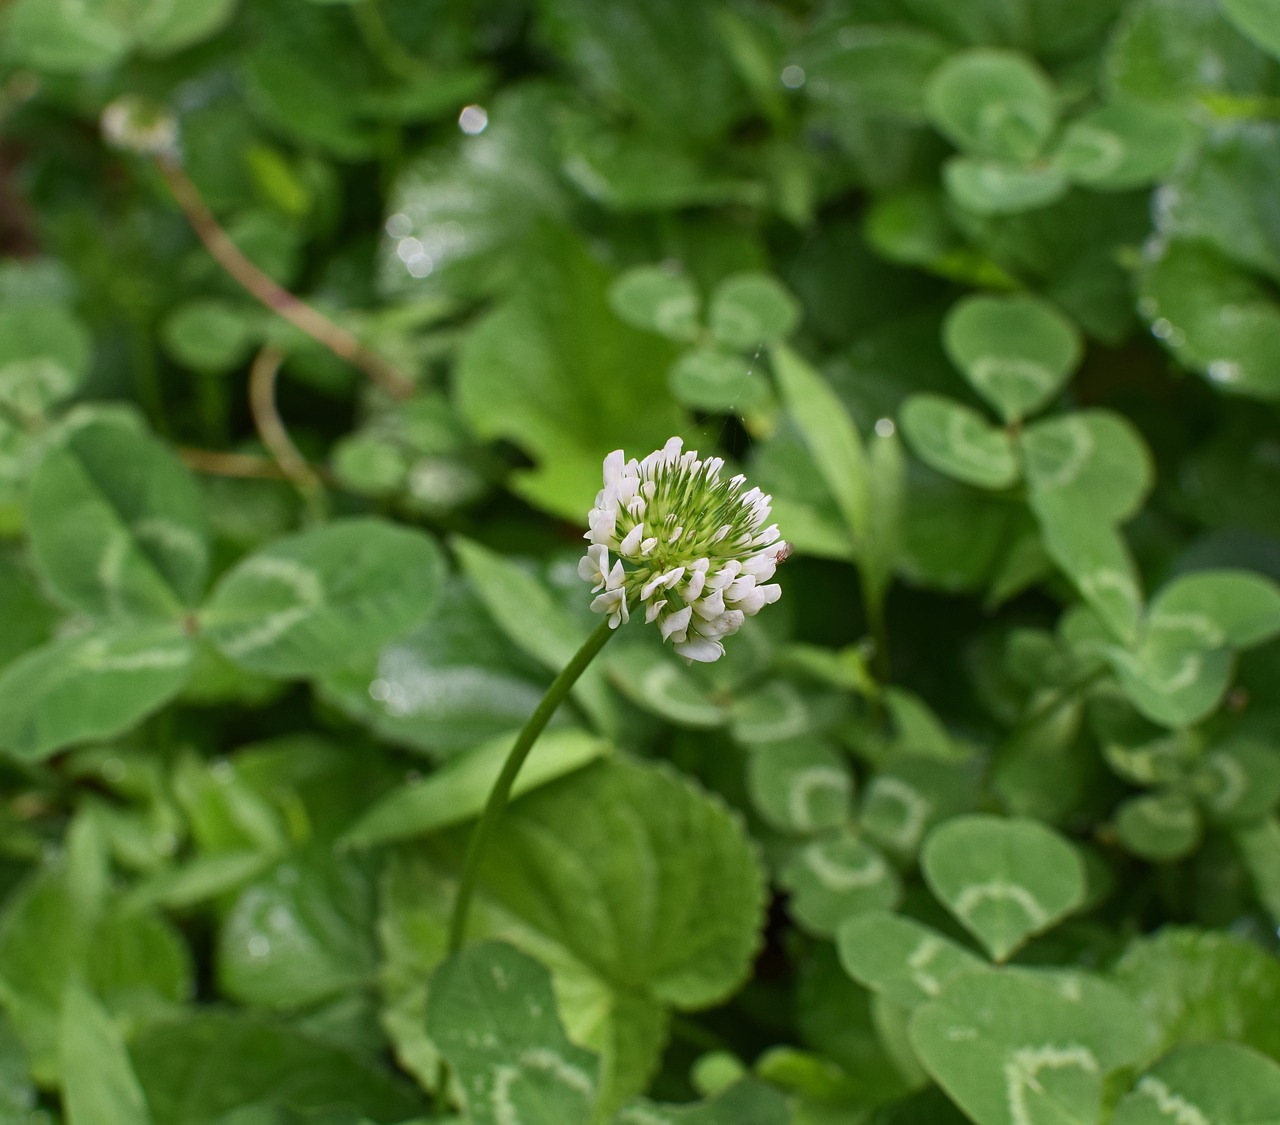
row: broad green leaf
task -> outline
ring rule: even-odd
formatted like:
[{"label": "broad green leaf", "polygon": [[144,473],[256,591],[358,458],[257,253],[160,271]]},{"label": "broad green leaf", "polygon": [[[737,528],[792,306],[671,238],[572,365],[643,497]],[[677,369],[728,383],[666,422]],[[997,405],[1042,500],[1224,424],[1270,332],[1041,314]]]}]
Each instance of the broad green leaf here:
[{"label": "broad green leaf", "polygon": [[[511,749],[512,737],[503,737],[455,758],[423,780],[404,784],[371,806],[343,836],[344,844],[354,847],[365,847],[423,835],[470,820],[479,814]],[[609,742],[572,729],[544,733],[533,747],[513,786],[513,796],[528,792],[580,768],[612,751]]]},{"label": "broad green leaf", "polygon": [[1257,279],[1205,243],[1172,240],[1159,243],[1152,254],[1144,258],[1139,278],[1140,292],[1139,310],[1149,322],[1153,333],[1183,364],[1201,373],[1223,393],[1252,396],[1269,400],[1280,399],[1280,378],[1271,359],[1280,345],[1280,305]]},{"label": "broad green leaf", "polygon": [[[447,581],[431,615],[417,627],[381,649],[377,654],[331,673],[316,683],[324,698],[389,742],[432,754],[450,755],[522,726],[540,700],[549,681],[537,664],[515,648],[483,607],[471,586],[456,576]],[[552,725],[572,719],[572,709],[562,708],[552,719]]]},{"label": "broad green leaf", "polygon": [[1280,1064],[1232,1042],[1196,1044],[1175,1049],[1137,1081],[1132,1091],[1120,1102],[1112,1119],[1113,1125],[1165,1125],[1170,1122],[1212,1122],[1216,1125],[1259,1125],[1263,1122],[1280,1119]]},{"label": "broad green leaf", "polygon": [[805,93],[813,100],[845,114],[881,115],[912,122],[922,121],[925,108],[923,94],[929,75],[947,58],[947,44],[932,32],[904,24],[855,24],[842,28],[833,35],[825,28],[799,49],[795,60],[805,74]]},{"label": "broad green leaf", "polygon": [[765,201],[764,186],[687,149],[673,146],[649,133],[617,126],[591,110],[563,109],[556,117],[556,134],[565,175],[589,200],[610,211],[622,214],[670,211],[691,207],[736,204],[760,207]]},{"label": "broad green leaf", "polygon": [[73,394],[84,380],[89,366],[91,339],[82,322],[60,305],[38,303],[0,308],[0,412],[11,411],[19,417],[34,420],[46,415],[49,408]]},{"label": "broad green leaf", "polygon": [[557,0],[540,9],[540,27],[591,98],[640,119],[649,133],[665,140],[669,149],[681,140],[706,143],[719,136],[745,107],[745,100],[710,10],[676,0],[656,0],[638,8],[622,0]]},{"label": "broad green leaf", "polygon": [[1163,1051],[1181,1044],[1225,1038],[1253,1048],[1280,1061],[1280,1026],[1273,1017],[1280,1004],[1280,962],[1271,954],[1243,937],[1227,933],[1169,926],[1154,935],[1135,939],[1110,972],[1111,979],[1143,1007],[1158,1031],[1157,1049]]},{"label": "broad green leaf", "polygon": [[849,833],[819,838],[800,847],[780,872],[779,882],[792,893],[788,911],[802,928],[819,936],[831,937],[844,920],[863,911],[893,909],[901,896],[901,884],[897,874],[877,849]]},{"label": "broad green leaf", "polygon": [[1144,441],[1128,421],[1108,411],[1084,410],[1029,425],[1021,437],[1031,506],[1043,528],[1047,552],[1068,574],[1091,607],[1123,641],[1134,640],[1142,601],[1135,568],[1126,547],[1112,526],[1133,516],[1150,489],[1153,475],[1151,460]]},{"label": "broad green leaf", "polygon": [[1280,125],[1253,123],[1222,127],[1209,131],[1195,157],[1170,182],[1156,214],[1157,231],[1166,237],[1210,244],[1237,265],[1280,281],[1280,222],[1267,205],[1267,189],[1280,173]]},{"label": "broad green leaf", "polygon": [[1113,986],[1084,974],[1043,974],[1012,970],[963,973],[950,981],[936,999],[917,1008],[910,1022],[910,1038],[926,1068],[955,1102],[979,1125],[1083,1125],[1101,1120],[1103,1084],[1107,1074],[1145,1055],[1148,1045],[1148,1029],[1139,1008]]},{"label": "broad green leaf", "polygon": [[789,349],[777,344],[770,353],[783,400],[833,497],[855,546],[863,543],[868,527],[869,486],[867,462],[862,440],[843,403],[819,372]]},{"label": "broad green leaf", "polygon": [[937,471],[978,487],[993,489],[1007,488],[1017,481],[1019,473],[1013,442],[1008,433],[995,427],[977,411],[940,395],[918,394],[909,397],[902,406],[901,421],[904,432],[918,456]]},{"label": "broad green leaf", "polygon": [[562,517],[582,522],[601,483],[602,459],[615,447],[640,458],[682,430],[682,415],[665,390],[665,374],[673,354],[669,342],[618,322],[606,301],[607,275],[580,245],[562,236],[544,239],[526,264],[515,292],[470,329],[460,350],[454,379],[458,409],[480,437],[512,439],[537,462],[537,468],[514,474],[511,487],[529,501]]},{"label": "broad green leaf", "polygon": [[375,911],[374,883],[369,865],[350,855],[337,856],[323,846],[316,845],[287,857],[262,876],[239,890],[222,920],[217,941],[217,974],[222,994],[243,1004],[282,1009],[298,1008],[371,983],[377,968],[377,953],[373,929]]},{"label": "broad green leaf", "polygon": [[712,348],[697,348],[684,353],[673,365],[668,374],[668,386],[673,397],[683,405],[691,409],[719,413],[749,414],[767,406],[771,398],[770,388],[762,373],[756,369],[754,361],[746,357]]},{"label": "broad green leaf", "polygon": [[[568,664],[587,638],[580,625],[555,603],[543,583],[513,561],[470,540],[455,537],[450,544],[486,608],[506,634],[524,652],[556,674]],[[602,731],[612,733],[617,723],[615,704],[606,687],[602,668],[593,664],[583,671],[571,693]]]},{"label": "broad green leaf", "polygon": [[1174,580],[1154,598],[1134,651],[1112,650],[1107,655],[1134,704],[1151,720],[1172,727],[1186,727],[1207,716],[1217,705],[1228,688],[1234,667],[1232,648],[1256,645],[1280,632],[1280,589],[1270,580],[1248,571],[1212,570],[1187,574]]},{"label": "broad green leaf", "polygon": [[79,981],[69,984],[63,999],[59,1036],[59,1049],[62,1095],[67,1125],[151,1125],[152,1121],[143,1092],[131,1065],[120,1029],[102,1005]]},{"label": "broad green leaf", "polygon": [[1197,0],[1139,0],[1128,7],[1112,33],[1102,61],[1102,82],[1114,100],[1183,105],[1196,102],[1212,93],[1247,95],[1266,91],[1269,72],[1267,57],[1226,21],[1222,4],[1206,5]]},{"label": "broad green leaf", "polygon": [[[472,916],[471,937],[500,937],[537,956],[552,972],[565,1025],[573,1039],[603,1055],[603,1102],[615,1106],[644,1087],[664,1041],[668,1008],[697,1009],[720,1001],[743,981],[756,948],[763,907],[762,875],[754,849],[737,820],[718,803],[666,769],[617,759],[596,764],[520,798],[506,811],[485,858]],[[389,961],[386,982],[395,1005],[386,1016],[401,1055],[429,1081],[433,1064],[420,1036],[423,975],[443,956],[446,914],[470,831],[456,828],[407,849],[389,871],[381,930]]]},{"label": "broad green leaf", "polygon": [[1148,618],[1135,650],[1109,648],[1107,657],[1133,705],[1147,718],[1164,726],[1182,728],[1196,723],[1211,713],[1228,689],[1236,662],[1232,650],[1207,643],[1196,617],[1163,616]]},{"label": "broad green leaf", "polygon": [[1068,181],[1061,169],[1048,164],[1026,166],[987,159],[956,157],[947,161],[943,169],[943,178],[948,194],[961,207],[977,216],[1010,215],[1046,207],[1062,198],[1068,190]]},{"label": "broad green leaf", "polygon": [[13,15],[15,43],[9,50],[27,65],[56,72],[92,72],[116,63],[131,50],[139,47],[151,54],[168,54],[206,38],[220,28],[232,15],[238,0],[134,0],[115,4],[100,0],[34,0],[22,0]]},{"label": "broad green leaf", "polygon": [[771,827],[783,832],[806,834],[843,825],[849,820],[854,780],[845,758],[826,743],[809,737],[781,742],[759,743],[750,748],[747,766],[747,784],[755,808]]},{"label": "broad green leaf", "polygon": [[[556,999],[548,969],[508,944],[488,942],[469,947],[443,964],[433,977],[427,1015],[428,1032],[457,1071],[473,1125],[502,1125],[516,1121],[529,1125],[586,1125],[603,1119],[595,1102],[600,1079],[598,1058],[569,1041],[557,1016]],[[684,1105],[663,1105],[642,1098],[625,1106],[609,1119],[613,1125],[785,1125],[790,1120],[782,1095],[761,1083],[743,1082],[732,1086],[710,1101]]]},{"label": "broad green leaf", "polygon": [[22,0],[7,14],[6,33],[10,40],[5,54],[21,64],[57,73],[85,72],[111,66],[126,54],[130,45],[129,26],[118,17],[122,14],[102,2],[87,4],[71,0]]},{"label": "broad green leaf", "polygon": [[359,1059],[348,1050],[317,1038],[296,1027],[283,1026],[251,1016],[207,1012],[187,1014],[149,1027],[129,1043],[133,1066],[146,1096],[154,1125],[213,1125],[231,1111],[266,1099],[301,1113],[346,1111],[380,1125],[394,1125],[424,1111],[423,1099],[385,1069]]},{"label": "broad green leaf", "polygon": [[660,265],[635,267],[620,275],[610,286],[608,292],[609,305],[618,316],[632,326],[664,335],[676,340],[692,340],[699,331],[700,298],[692,281],[686,274]]},{"label": "broad green leaf", "polygon": [[1042,824],[1032,820],[975,815],[952,818],[930,833],[921,852],[921,867],[930,889],[997,961],[1004,961],[1031,937],[1050,928],[1084,901],[1086,885],[1084,867],[1078,852],[1064,837]]},{"label": "broad green leaf", "polygon": [[848,973],[867,987],[884,994],[897,1003],[910,1007],[938,996],[946,984],[961,973],[984,967],[979,958],[950,939],[908,917],[873,910],[850,918],[841,925],[836,935],[841,963]]},{"label": "broad green leaf", "polygon": [[1200,571],[1180,576],[1161,589],[1153,599],[1149,612],[1149,624],[1177,623],[1199,634],[1207,647],[1225,646],[1247,648],[1269,640],[1280,634],[1280,584],[1252,571],[1223,569]]},{"label": "broad green leaf", "polygon": [[177,694],[192,673],[195,651],[192,641],[180,625],[122,623],[97,626],[83,633],[55,640],[30,651],[0,671],[0,749],[24,759],[41,759],[71,744],[120,735]]},{"label": "broad green leaf", "polygon": [[948,354],[977,392],[1001,413],[1006,422],[1015,423],[1044,407],[1059,393],[1082,356],[1082,341],[1073,324],[1050,304],[1028,294],[1004,297],[970,296],[953,307],[944,323],[943,342]]},{"label": "broad green leaf", "polygon": [[800,322],[802,311],[798,302],[774,276],[763,273],[738,273],[722,280],[712,292],[708,313],[708,323],[712,338],[725,347],[747,350],[784,340],[792,333]]},{"label": "broad green leaf", "polygon": [[208,547],[202,506],[195,482],[169,449],[148,435],[130,412],[97,412],[87,409],[76,413],[54,435],[32,471],[27,498],[28,524],[35,562],[57,596],[80,611],[99,616],[176,616],[195,604],[203,591],[208,564]]},{"label": "broad green leaf", "polygon": [[1192,133],[1181,115],[1137,103],[1120,103],[1091,110],[1075,120],[1067,127],[1053,155],[1053,162],[1075,182],[1097,190],[1119,191],[1147,185],[1168,174]]},{"label": "broad green leaf", "polygon": [[1033,495],[1033,506],[1039,521],[1047,553],[1071,580],[1085,600],[1110,633],[1128,644],[1136,639],[1142,607],[1142,593],[1136,566],[1121,534],[1089,512],[1073,497],[1064,503],[1053,497],[1047,499]]},{"label": "broad green leaf", "polygon": [[133,31],[143,52],[149,55],[168,55],[206,39],[222,29],[230,20],[241,0],[150,0]]},{"label": "broad green leaf", "polygon": [[426,1017],[428,1034],[456,1070],[466,1098],[469,1120],[476,1125],[591,1125],[599,1081],[597,1057],[570,1042],[559,1021],[549,973],[543,966],[508,944],[487,942],[473,945],[443,963],[432,978]]},{"label": "broad green leaf", "polygon": [[1245,824],[1254,822],[1269,814],[1280,800],[1280,753],[1272,746],[1246,739],[1236,739],[1206,754],[1192,778],[1195,794],[1211,819],[1216,823]]},{"label": "broad green leaf", "polygon": [[239,561],[220,581],[200,615],[202,631],[223,654],[247,669],[277,676],[307,676],[342,667],[404,633],[430,613],[443,581],[443,560],[434,540],[425,534],[368,517],[340,521],[281,539]]},{"label": "broad green leaf", "polygon": [[160,337],[166,351],[178,362],[196,371],[211,373],[228,372],[244,363],[251,351],[258,332],[258,318],[255,311],[243,305],[215,298],[193,300],[178,306],[166,319],[160,328]]},{"label": "broad green leaf", "polygon": [[1185,795],[1173,792],[1140,795],[1129,799],[1120,805],[1115,814],[1115,829],[1121,843],[1131,854],[1153,861],[1166,862],[1183,858],[1196,848],[1201,839],[1202,824],[1194,803]]},{"label": "broad green leaf", "polygon": [[462,138],[455,149],[433,149],[408,164],[390,191],[378,279],[386,292],[413,297],[436,295],[467,299],[491,294],[508,288],[536,259],[542,224],[561,221],[569,207],[569,194],[558,173],[559,161],[547,123],[559,111],[560,99],[546,85],[518,83],[500,91],[488,108],[488,122],[482,134]]},{"label": "broad green leaf", "polygon": [[1280,57],[1280,4],[1275,0],[1220,0],[1220,9],[1223,15],[1240,31],[1255,43],[1274,56]]},{"label": "broad green leaf", "polygon": [[932,124],[959,148],[974,156],[1028,162],[1040,152],[1056,124],[1056,94],[1050,81],[1029,58],[1014,52],[979,48],[954,55],[931,76],[925,91],[926,112]]}]

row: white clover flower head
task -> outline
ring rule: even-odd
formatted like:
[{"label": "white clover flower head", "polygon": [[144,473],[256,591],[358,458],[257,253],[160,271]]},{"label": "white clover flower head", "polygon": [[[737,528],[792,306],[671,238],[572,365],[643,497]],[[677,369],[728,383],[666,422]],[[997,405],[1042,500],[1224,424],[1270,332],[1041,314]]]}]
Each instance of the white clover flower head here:
[{"label": "white clover flower head", "polygon": [[755,487],[743,492],[744,476],[721,479],[722,458],[699,459],[696,451],[683,451],[683,439],[675,437],[642,460],[625,460],[623,450],[614,450],[604,461],[604,486],[589,514],[588,549],[578,571],[597,595],[590,608],[607,614],[614,629],[629,619],[630,610],[644,606],[645,621],[656,625],[678,653],[690,661],[713,662],[724,653],[722,639],[739,630],[745,619],[780,598],[781,586],[767,583],[789,548],[782,542],[776,525],[765,526],[772,498]]}]

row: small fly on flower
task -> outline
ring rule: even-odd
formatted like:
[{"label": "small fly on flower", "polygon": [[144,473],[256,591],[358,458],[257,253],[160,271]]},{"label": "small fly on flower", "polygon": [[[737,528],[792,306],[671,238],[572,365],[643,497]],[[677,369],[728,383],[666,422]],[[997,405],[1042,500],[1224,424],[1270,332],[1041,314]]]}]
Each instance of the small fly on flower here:
[{"label": "small fly on flower", "polygon": [[793,548],[791,543],[784,543],[782,547],[775,554],[775,564],[779,565],[786,561],[792,554]]}]

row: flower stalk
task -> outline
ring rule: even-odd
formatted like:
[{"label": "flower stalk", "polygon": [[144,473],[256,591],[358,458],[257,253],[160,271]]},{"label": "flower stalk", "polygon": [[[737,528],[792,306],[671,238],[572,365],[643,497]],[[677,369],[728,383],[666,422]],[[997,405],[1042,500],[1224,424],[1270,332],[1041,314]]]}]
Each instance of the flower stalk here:
[{"label": "flower stalk", "polygon": [[458,892],[454,900],[448,932],[447,955],[457,953],[465,944],[468,915],[485,849],[508,802],[515,781],[535,742],[572,687],[614,632],[606,619],[590,635],[553,682],[520,732],[491,791],[483,812],[471,835]]}]

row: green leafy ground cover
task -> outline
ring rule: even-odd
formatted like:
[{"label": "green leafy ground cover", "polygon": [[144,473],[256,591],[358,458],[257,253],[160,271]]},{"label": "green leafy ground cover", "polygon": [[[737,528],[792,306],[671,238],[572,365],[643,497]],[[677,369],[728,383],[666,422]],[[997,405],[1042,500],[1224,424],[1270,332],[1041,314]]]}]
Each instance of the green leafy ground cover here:
[{"label": "green leafy ground cover", "polygon": [[[0,27],[0,1125],[1040,1125],[1276,1125],[1280,1108],[1280,4],[1273,0],[815,0],[6,0]],[[676,434],[762,485],[793,555],[778,569],[784,597],[743,627],[718,663],[689,666],[635,619],[602,651],[536,747],[484,861],[465,952],[441,965],[468,836],[513,736],[597,621],[575,567],[606,453],[642,456]]]}]

